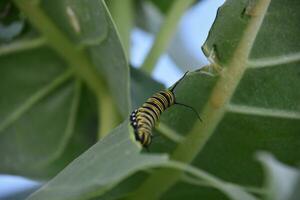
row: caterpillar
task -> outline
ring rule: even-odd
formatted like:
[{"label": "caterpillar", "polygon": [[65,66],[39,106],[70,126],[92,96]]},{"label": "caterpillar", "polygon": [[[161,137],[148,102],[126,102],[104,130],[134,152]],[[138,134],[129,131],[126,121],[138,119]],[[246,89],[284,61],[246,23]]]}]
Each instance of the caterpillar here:
[{"label": "caterpillar", "polygon": [[176,96],[175,98],[174,90],[187,74],[187,71],[171,88],[166,90],[160,91],[156,93],[151,97],[147,99],[145,103],[140,107],[132,112],[130,116],[131,127],[132,126],[134,130],[135,139],[140,142],[143,147],[147,149],[151,143],[153,137],[152,130],[159,119],[161,114],[170,107],[174,105],[179,105],[184,106],[190,109],[197,114],[200,121],[202,121],[199,115],[196,110],[192,107],[176,101]]}]

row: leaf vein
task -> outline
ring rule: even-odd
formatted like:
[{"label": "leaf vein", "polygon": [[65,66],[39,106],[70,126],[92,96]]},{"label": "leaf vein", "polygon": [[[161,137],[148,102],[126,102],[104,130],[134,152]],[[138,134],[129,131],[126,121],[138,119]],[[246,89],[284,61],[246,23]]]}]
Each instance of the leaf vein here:
[{"label": "leaf vein", "polygon": [[300,61],[300,52],[299,52],[291,54],[285,55],[284,55],[273,57],[264,58],[249,60],[248,62],[249,68],[260,68],[271,67],[280,65],[287,64],[295,62]]},{"label": "leaf vein", "polygon": [[45,97],[51,92],[64,82],[70,78],[72,74],[73,74],[71,70],[67,70],[67,71],[57,78],[55,79],[49,84],[39,90],[31,96],[20,106],[15,110],[11,112],[11,114],[5,118],[1,124],[0,122],[0,133],[4,131],[7,128],[13,123],[16,121],[29,110],[38,102]]},{"label": "leaf vein", "polygon": [[22,40],[14,42],[10,44],[1,46],[0,49],[0,56],[9,54],[21,51],[28,50],[40,47],[47,43],[45,39],[41,37],[41,38],[34,39],[30,40]]},{"label": "leaf vein", "polygon": [[285,110],[276,109],[264,108],[260,107],[243,105],[230,104],[228,105],[227,106],[227,111],[235,113],[250,115],[264,116],[267,117],[283,118],[292,119],[300,119],[300,112],[297,112]]}]

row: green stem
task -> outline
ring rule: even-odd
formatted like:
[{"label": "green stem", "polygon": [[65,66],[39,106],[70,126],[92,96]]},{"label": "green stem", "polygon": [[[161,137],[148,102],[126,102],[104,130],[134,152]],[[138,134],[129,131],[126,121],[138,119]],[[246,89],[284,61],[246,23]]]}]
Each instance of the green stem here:
[{"label": "green stem", "polygon": [[78,77],[81,78],[94,93],[97,96],[99,105],[105,111],[99,110],[99,119],[101,119],[99,126],[105,126],[105,132],[107,132],[108,126],[106,123],[111,124],[111,119],[107,116],[103,117],[103,113],[107,113],[107,110],[113,110],[113,106],[114,106],[112,102],[108,103],[107,100],[107,88],[103,79],[98,72],[89,59],[83,48],[79,48],[68,39],[64,34],[51,20],[39,6],[34,0],[14,0],[15,4],[24,12],[28,19],[43,36],[48,44],[64,59],[73,70]]},{"label": "green stem", "polygon": [[118,124],[119,120],[117,115],[116,114],[115,106],[113,104],[113,100],[112,100],[110,95],[106,94],[102,94],[101,102],[99,102],[98,107],[98,112],[99,120],[98,125],[99,123],[98,135],[98,139],[100,139],[104,137]]},{"label": "green stem", "polygon": [[154,43],[141,68],[148,73],[150,73],[153,71],[154,67],[160,56],[166,49],[172,37],[176,30],[177,25],[181,17],[189,6],[196,0],[176,0],[173,4],[164,21],[155,39]]},{"label": "green stem", "polygon": [[176,143],[179,143],[183,141],[184,140],[184,136],[180,135],[180,134],[173,130],[165,124],[162,121],[161,123],[160,121],[159,126],[156,127],[156,130],[166,137],[172,141]]},{"label": "green stem", "polygon": [[[211,174],[207,173],[207,172],[187,164],[181,162],[175,161],[168,161],[168,162],[160,164],[160,167],[164,167],[166,171],[172,170],[173,171],[184,172],[190,174],[196,178],[205,182],[205,185],[208,186],[212,187],[222,192],[231,199],[233,200],[237,200],[238,198],[242,196],[244,200],[257,200],[257,198],[251,194],[247,192],[241,187],[235,184],[230,183],[223,180]],[[135,196],[129,196],[128,199],[141,199],[141,196],[137,197],[134,193],[133,195]],[[148,199],[148,193],[147,193],[143,195],[143,200]],[[236,196],[235,193],[239,193],[239,196]],[[159,184],[155,183],[160,186],[161,184],[160,182]],[[159,198],[154,198],[157,199]]]},{"label": "green stem", "polygon": [[64,35],[39,6],[36,1],[24,0],[14,0],[15,4],[21,9],[28,18],[28,19],[38,30],[43,36],[51,47],[61,56],[63,57],[70,67],[74,68],[74,72],[78,75],[78,77],[82,78],[91,90],[97,94],[105,91],[104,83],[100,77],[98,72],[93,66],[89,60],[84,50],[78,48]]},{"label": "green stem", "polygon": [[[205,180],[201,179],[203,178],[196,177],[189,175],[184,174],[181,178],[181,181],[186,183],[188,184],[195,185],[201,187],[213,187],[213,185]],[[226,184],[236,187],[240,188],[245,191],[249,193],[252,193],[258,195],[265,195],[267,194],[267,190],[263,188],[260,188],[252,186],[241,186],[241,185],[229,182],[226,182]]]},{"label": "green stem", "polygon": [[5,45],[3,45],[0,49],[0,55],[6,55],[8,54],[17,52],[32,49],[37,48],[41,46],[45,45],[46,42],[44,38],[39,38],[35,39],[25,40],[21,40]]},{"label": "green stem", "polygon": [[[200,124],[196,123],[184,141],[178,145],[171,157],[172,159],[186,163],[190,163],[203,148],[206,143],[211,136],[226,112],[226,108],[247,67],[248,58],[257,34],[267,10],[270,0],[259,0],[253,9],[255,15],[252,16],[237,47],[229,64],[224,69],[212,92],[207,104],[205,105],[202,116],[204,122]],[[159,170],[151,176],[137,189],[136,194],[133,199],[138,199],[142,196],[149,200],[150,199],[157,199],[180,179],[182,172],[171,170],[162,169]]]}]

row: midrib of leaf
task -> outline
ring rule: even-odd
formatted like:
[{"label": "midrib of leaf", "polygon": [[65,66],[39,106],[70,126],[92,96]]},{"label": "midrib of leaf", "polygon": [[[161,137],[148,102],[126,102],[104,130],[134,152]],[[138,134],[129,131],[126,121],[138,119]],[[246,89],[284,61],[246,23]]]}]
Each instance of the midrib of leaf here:
[{"label": "midrib of leaf", "polygon": [[141,69],[142,69],[148,73],[151,73],[153,70],[157,61],[161,55],[166,49],[169,43],[172,38],[172,36],[175,31],[180,18],[186,10],[195,0],[176,0],[172,5],[159,31],[151,48],[142,65]]},{"label": "midrib of leaf", "polygon": [[18,41],[10,44],[1,46],[0,51],[0,56],[5,55],[12,53],[15,53],[21,51],[32,49],[39,47],[45,44],[46,42],[47,41],[43,38],[36,38],[38,39],[22,40]]},{"label": "midrib of leaf", "polygon": [[81,78],[83,79],[92,91],[96,94],[100,95],[102,93],[99,91],[105,91],[104,83],[99,74],[93,66],[87,56],[83,49],[80,49],[74,44],[64,35],[39,6],[39,2],[32,0],[14,0],[15,3],[19,8],[27,16],[29,21],[34,25],[46,40],[48,45],[49,45],[68,63],[70,67],[74,68],[74,72]]},{"label": "midrib of leaf", "polygon": [[[78,77],[82,79],[96,96],[102,108],[110,106],[112,111],[114,106],[112,101],[102,101],[104,95],[108,93],[106,85],[103,79],[92,64],[85,52],[86,49],[80,48],[71,42],[59,29],[51,20],[39,6],[39,1],[31,0],[14,0],[15,3],[19,8],[22,12],[24,12],[28,19],[42,35],[46,40],[47,44],[61,56],[68,64],[74,71]],[[110,124],[111,119],[107,117],[98,117],[101,119],[101,124]],[[98,135],[101,135],[102,128],[99,128]],[[99,112],[98,115],[100,116],[104,113]]]},{"label": "midrib of leaf", "polygon": [[184,140],[184,136],[181,135],[176,131],[170,128],[169,126],[162,122],[161,123],[160,121],[159,126],[156,127],[157,132],[158,131],[163,135],[172,141],[176,143],[179,143],[183,141]]},{"label": "midrib of leaf", "polygon": [[[235,188],[240,191],[239,192],[240,196],[242,194],[244,198],[243,200],[257,200],[257,198],[256,198],[251,194],[247,192],[241,187],[235,184],[230,183],[220,179],[211,174],[207,173],[207,172],[187,164],[181,162],[175,161],[169,161],[164,163],[163,163],[159,166],[162,167],[168,168],[173,170],[185,172],[193,176],[199,180],[201,180],[206,183],[205,184],[209,186],[217,189],[221,191],[227,196],[231,198],[233,200],[240,200],[235,194],[234,192],[230,192],[230,188]],[[147,196],[143,196],[143,199],[148,199]]]},{"label": "midrib of leaf", "polygon": [[12,111],[10,115],[6,117],[0,125],[0,134],[8,127],[16,121],[22,116],[37,103],[48,95],[65,82],[69,79],[70,79],[73,74],[72,70],[68,70],[62,74],[47,85],[39,90],[31,96],[20,106],[19,106],[16,110]]},{"label": "midrib of leaf", "polygon": [[300,61],[300,52],[296,52],[296,53],[279,56],[266,58],[253,59],[248,61],[248,63],[249,67],[254,68],[260,68],[271,67],[286,64],[295,62]]},{"label": "midrib of leaf", "polygon": [[[106,93],[107,94],[102,94],[102,98],[101,98],[99,103],[98,104],[98,111],[99,115],[98,120],[99,127],[98,134],[98,139],[105,137],[111,130],[114,126],[115,128],[118,122],[119,121],[118,116],[115,115],[116,111],[114,106],[111,106],[113,100],[112,99],[110,95]],[[105,123],[103,123],[103,120],[106,120],[105,121]],[[107,120],[104,119],[110,119],[108,120]]]},{"label": "midrib of leaf", "polygon": [[230,104],[227,105],[227,111],[229,112],[240,113],[238,114],[252,115],[261,116],[278,118],[295,119],[300,119],[300,112],[291,111],[285,110],[275,109],[271,109],[259,107],[243,105],[238,105],[230,103]]},{"label": "midrib of leaf", "polygon": [[63,136],[60,140],[55,151],[51,156],[49,155],[46,160],[41,161],[43,162],[37,163],[33,163],[33,168],[40,168],[54,161],[61,155],[65,148],[74,131],[75,125],[76,120],[79,107],[81,92],[81,84],[80,80],[76,80],[75,83],[75,87],[74,96],[71,103],[69,116],[65,131],[64,130]]},{"label": "midrib of leaf", "polygon": [[[180,180],[184,182],[192,185],[196,185],[202,187],[213,187],[213,185],[205,180],[201,179],[202,178],[192,176],[190,175],[184,174],[181,178]],[[244,186],[238,185],[234,183],[228,182],[226,182],[226,184],[231,185],[237,187],[238,187],[249,193],[251,193],[259,195],[265,195],[267,192],[267,190],[263,188],[259,188],[251,186]]]},{"label": "midrib of leaf", "polygon": [[[171,157],[172,159],[186,163],[190,163],[203,148],[207,141],[213,133],[226,112],[227,106],[239,83],[244,73],[247,69],[247,61],[256,37],[270,2],[270,0],[262,0],[256,1],[256,5],[252,7],[253,11],[253,14],[234,53],[232,58],[229,62],[227,67],[224,68],[214,88],[213,89],[210,97],[202,112],[203,123],[201,124],[196,123],[184,141],[178,145]],[[148,200],[157,199],[178,181],[183,173],[182,171],[169,170],[161,169],[156,172],[147,179],[136,191],[135,195],[132,199],[137,200],[142,196]]]}]

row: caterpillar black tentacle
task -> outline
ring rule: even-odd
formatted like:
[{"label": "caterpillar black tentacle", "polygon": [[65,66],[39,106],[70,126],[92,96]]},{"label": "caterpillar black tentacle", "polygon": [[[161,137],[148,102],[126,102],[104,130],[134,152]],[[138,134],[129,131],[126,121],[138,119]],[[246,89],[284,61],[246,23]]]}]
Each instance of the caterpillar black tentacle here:
[{"label": "caterpillar black tentacle", "polygon": [[192,107],[188,105],[181,103],[175,102],[175,105],[178,105],[183,106],[190,109],[195,113],[199,120],[200,121],[202,122],[202,120],[200,116],[196,110]]},{"label": "caterpillar black tentacle", "polygon": [[148,148],[152,141],[153,135],[152,130],[159,119],[161,114],[168,108],[174,105],[180,105],[189,108],[196,113],[200,121],[202,121],[199,115],[196,110],[192,107],[184,104],[176,102],[176,97],[175,99],[174,91],[177,86],[183,79],[187,75],[187,71],[181,79],[180,79],[168,90],[158,92],[148,99],[146,101],[141,107],[135,110],[131,113],[130,118],[131,124],[134,130],[135,139],[140,142],[142,146],[148,150]]}]

